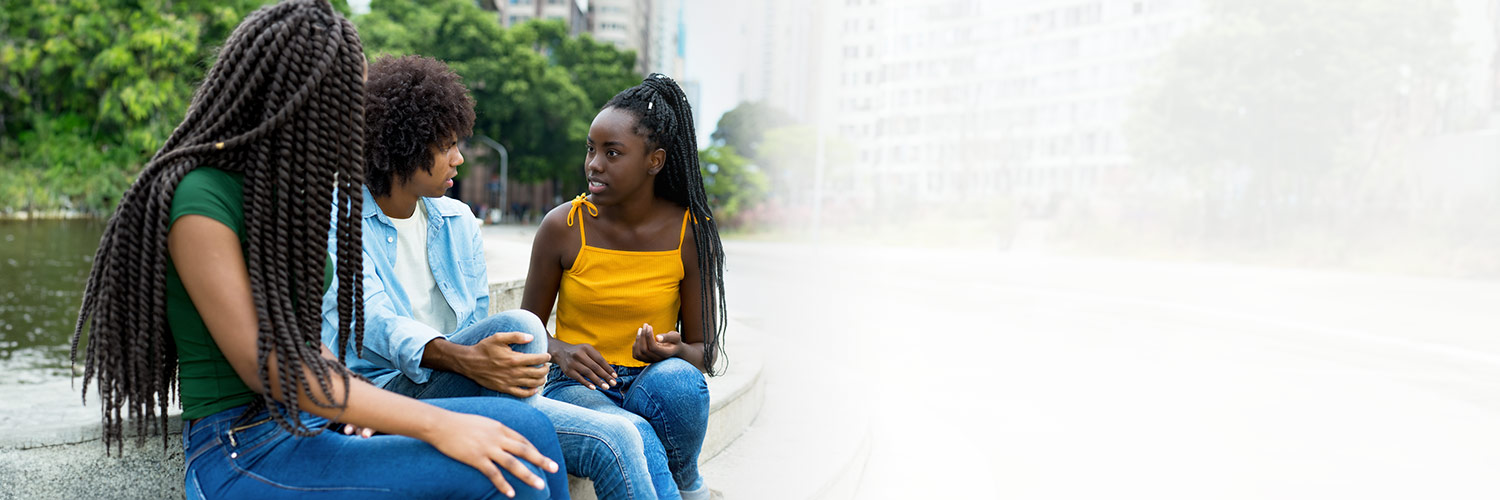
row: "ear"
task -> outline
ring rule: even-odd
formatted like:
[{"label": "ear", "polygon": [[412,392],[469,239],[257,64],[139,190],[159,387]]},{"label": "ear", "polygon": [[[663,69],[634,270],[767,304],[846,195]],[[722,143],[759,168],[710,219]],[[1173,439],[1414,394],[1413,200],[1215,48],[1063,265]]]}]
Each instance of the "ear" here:
[{"label": "ear", "polygon": [[655,175],[663,168],[665,161],[666,153],[664,149],[659,148],[650,153],[647,160],[649,166],[648,171],[650,175]]}]

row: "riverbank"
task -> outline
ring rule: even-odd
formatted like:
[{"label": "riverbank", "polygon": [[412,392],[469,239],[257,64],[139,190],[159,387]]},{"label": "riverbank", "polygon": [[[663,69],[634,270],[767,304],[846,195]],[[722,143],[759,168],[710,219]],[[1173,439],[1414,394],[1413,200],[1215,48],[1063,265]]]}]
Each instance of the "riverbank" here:
[{"label": "riverbank", "polygon": [[0,211],[0,221],[56,220],[70,220],[105,219],[106,217],[91,211],[84,211],[60,209],[54,210],[22,211]]}]

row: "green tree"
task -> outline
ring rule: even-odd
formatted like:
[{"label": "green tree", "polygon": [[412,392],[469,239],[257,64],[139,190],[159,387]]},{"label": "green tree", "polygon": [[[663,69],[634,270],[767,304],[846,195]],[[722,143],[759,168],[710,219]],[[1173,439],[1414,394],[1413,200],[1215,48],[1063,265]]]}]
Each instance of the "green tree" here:
[{"label": "green tree", "polygon": [[699,152],[700,166],[704,180],[705,189],[715,213],[726,227],[736,224],[736,215],[763,202],[769,190],[769,181],[759,167],[750,164],[747,159],[737,154],[731,146],[712,146]]},{"label": "green tree", "polygon": [[633,70],[636,55],[635,51],[621,50],[609,43],[597,41],[588,32],[572,38],[567,35],[567,26],[560,20],[540,20],[534,19],[511,28],[517,35],[517,41],[530,44],[568,72],[573,82],[583,90],[591,108],[596,111],[617,93],[640,83],[642,76]]},{"label": "green tree", "polygon": [[760,147],[767,130],[793,125],[795,121],[790,115],[768,104],[757,102],[743,102],[720,117],[710,138],[714,143],[730,146],[744,156],[756,161],[765,160]]},{"label": "green tree", "polygon": [[[804,204],[812,202],[816,177],[815,171],[818,153],[818,132],[815,127],[803,125],[794,125],[765,130],[760,147],[761,159],[756,162],[769,174],[773,192],[779,203]],[[825,135],[823,143],[825,186],[830,185],[833,176],[842,176],[854,159],[853,147],[848,143],[836,137]]]},{"label": "green tree", "polygon": [[480,10],[472,1],[450,0],[422,3],[409,0],[377,0],[371,4],[371,12],[357,19],[367,50],[373,54],[419,54],[443,60],[464,78],[476,101],[475,133],[486,135],[507,146],[514,178],[524,181],[560,180],[565,190],[581,188],[582,180],[577,170],[588,125],[597,109],[594,101],[609,90],[605,86],[620,86],[608,96],[639,81],[629,71],[634,55],[588,39],[568,37],[561,21],[534,21],[504,30],[493,13]]},{"label": "green tree", "polygon": [[262,4],[264,0],[192,1],[63,0],[42,2],[18,0],[4,0],[0,2],[0,136],[0,180],[6,184],[0,210],[68,208],[106,211],[184,114],[194,86],[211,62],[213,47],[222,41],[245,14]]}]

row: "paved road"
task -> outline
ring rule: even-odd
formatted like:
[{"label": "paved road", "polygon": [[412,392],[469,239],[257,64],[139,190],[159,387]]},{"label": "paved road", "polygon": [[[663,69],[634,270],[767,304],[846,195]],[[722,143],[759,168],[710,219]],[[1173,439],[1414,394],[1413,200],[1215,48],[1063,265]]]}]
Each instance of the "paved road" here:
[{"label": "paved road", "polygon": [[[984,251],[919,250],[731,242],[728,281],[732,313],[755,324],[765,336],[767,367],[786,366],[828,398],[802,411],[809,426],[868,421],[873,437],[856,494],[857,498],[1217,498],[1500,498],[1500,337],[1500,284],[1176,263],[1150,263],[1024,257]],[[779,396],[768,390],[768,409]]]}]

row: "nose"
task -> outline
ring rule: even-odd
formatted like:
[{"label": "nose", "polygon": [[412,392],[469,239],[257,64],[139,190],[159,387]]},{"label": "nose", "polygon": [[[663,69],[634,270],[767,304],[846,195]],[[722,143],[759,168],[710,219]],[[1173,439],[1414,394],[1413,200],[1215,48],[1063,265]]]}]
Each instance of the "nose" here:
[{"label": "nose", "polygon": [[586,173],[595,173],[602,172],[603,168],[602,161],[598,158],[603,155],[594,154],[592,155],[586,156],[585,169]]},{"label": "nose", "polygon": [[460,165],[464,163],[464,158],[458,147],[453,147],[451,150],[450,161],[451,166],[455,167]]}]

